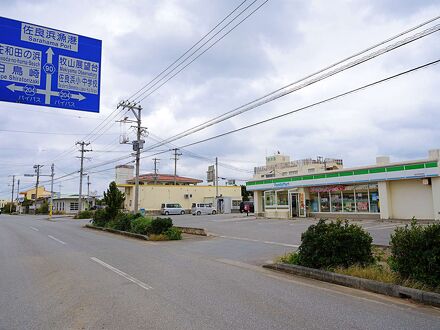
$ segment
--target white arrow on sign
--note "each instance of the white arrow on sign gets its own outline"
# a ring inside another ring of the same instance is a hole
[[[11,84],[7,86],[6,87],[13,92],[18,91],[24,91],[24,87],[22,86],[16,86],[14,82],[13,84]]]
[[[60,96],[60,92],[51,90],[52,80],[52,74],[55,72],[46,72],[46,89],[36,89],[31,92],[35,92],[37,94],[41,94],[45,95],[45,104],[50,104],[50,100],[51,96]],[[47,64],[51,64],[52,68],[53,68],[52,62],[54,53],[52,48],[47,48],[49,49],[45,52],[47,55]],[[18,86],[14,83],[7,86],[6,87],[13,92],[18,91],[25,91],[24,86]],[[76,94],[70,94],[70,98],[75,99],[79,101],[86,99],[87,98],[80,93]],[[34,87],[36,86],[31,85]]]
[[[52,58],[54,54],[53,50],[51,49],[53,48],[49,48],[45,53],[47,54],[47,63],[52,64]]]

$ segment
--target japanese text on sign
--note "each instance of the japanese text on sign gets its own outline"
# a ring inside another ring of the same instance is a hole
[[[77,52],[78,50],[78,36],[76,35],[48,28],[34,25],[26,23],[21,23],[21,40],[43,45],[64,49]]]
[[[58,88],[94,94],[98,94],[99,78],[99,63],[75,58],[59,55],[58,74]]]
[[[0,80],[4,80],[8,81],[39,85],[41,76],[41,51],[34,50],[0,43]]]

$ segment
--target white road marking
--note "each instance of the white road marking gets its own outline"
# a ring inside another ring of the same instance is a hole
[[[64,245],[66,244],[66,243],[50,235],[48,235],[48,237]]]
[[[40,230],[36,228],[31,226],[30,228],[35,231],[39,231]]]
[[[146,290],[154,289],[152,287],[137,279],[112,266],[99,259],[95,257],[90,257],[90,259],[96,262],[112,271],[130,281],[136,284],[142,288]]]
[[[219,235],[215,235],[215,236],[227,239],[238,240],[254,242],[266,244],[276,245],[281,246],[298,248],[299,246],[300,245],[289,244],[276,242],[268,241],[263,241],[254,239],[238,237],[230,236]]]

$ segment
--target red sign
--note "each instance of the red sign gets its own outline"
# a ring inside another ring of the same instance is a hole
[[[345,190],[345,186],[343,185],[335,185],[331,186],[327,186],[315,187],[311,187],[309,188],[310,192],[318,193],[319,192],[330,192],[339,191],[343,191]]]

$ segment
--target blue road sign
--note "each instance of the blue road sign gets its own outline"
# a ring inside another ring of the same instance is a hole
[[[0,17],[0,101],[19,103],[93,112],[99,112],[101,60],[102,41],[33,24]]]

